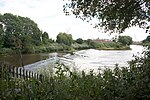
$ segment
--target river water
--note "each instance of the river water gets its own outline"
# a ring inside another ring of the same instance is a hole
[[[23,55],[23,62],[25,66],[26,69],[34,71],[35,70],[39,68],[44,68],[48,66],[49,66],[58,60],[61,62],[66,64],[71,67],[72,66],[76,68],[76,69],[82,71],[80,70],[85,70],[89,71],[91,69],[97,70],[98,69],[102,69],[107,67],[112,68],[117,64],[121,67],[125,67],[129,64],[127,62],[132,60],[133,59],[134,59],[133,55],[140,55],[144,49],[143,46],[136,45],[132,45],[130,46],[132,50],[98,50],[92,49],[77,51],[74,55],[66,54],[62,56],[64,57],[59,57],[56,55],[61,55],[56,53],[44,54],[29,54]],[[21,64],[19,60],[18,61],[19,57],[17,56],[15,57],[14,55],[10,55],[6,57],[1,55],[0,60],[4,60],[13,64],[17,66],[21,66]]]
[[[98,69],[103,69],[107,67],[110,68],[114,68],[115,64],[117,64],[121,67],[127,67],[128,65],[128,61],[132,61],[130,60],[134,59],[133,55],[142,56],[141,54],[144,49],[143,46],[136,45],[132,45],[130,46],[132,50],[97,50],[93,49],[83,50],[76,52],[75,55],[69,55],[65,57],[72,59],[75,63],[75,64],[79,70],[83,70]]]

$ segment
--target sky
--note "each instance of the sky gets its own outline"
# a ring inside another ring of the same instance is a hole
[[[38,24],[38,26],[43,32],[46,31],[49,35],[50,38],[55,39],[56,39],[56,36],[61,32],[65,32],[69,34],[72,34],[74,40],[75,39],[79,38],[88,39],[95,39],[99,38],[100,39],[110,39],[116,35],[117,34],[113,34],[111,35],[107,33],[104,33],[100,30],[92,28],[94,27],[89,23],[85,22],[80,19],[74,18],[76,17],[72,15],[70,16],[66,16],[63,12],[63,7],[64,1],[62,0],[0,0],[0,13],[2,14],[7,13],[11,13],[15,15],[23,16],[24,17],[28,17]],[[131,27],[133,28],[126,29],[124,33],[120,34],[123,35],[128,35],[132,37],[134,41],[140,41],[144,39],[148,36],[148,33],[145,33],[145,30],[135,27]]]

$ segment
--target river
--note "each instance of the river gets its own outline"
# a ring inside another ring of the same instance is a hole
[[[27,65],[30,64],[43,60],[54,57],[58,55],[57,53],[41,53],[37,54],[22,54],[23,61],[23,65]],[[10,64],[14,66],[18,67],[22,66],[21,60],[19,55],[15,54],[11,54],[13,55],[0,55],[0,61],[3,62]],[[63,54],[58,54],[61,55]]]
[[[91,69],[101,69],[110,68],[114,68],[115,64],[118,64],[120,68],[121,67],[127,67],[128,65],[128,61],[132,61],[130,60],[134,59],[133,55],[138,56],[142,56],[141,54],[144,49],[144,47],[142,46],[136,45],[132,45],[130,46],[131,50],[97,50],[93,49],[83,50],[76,52],[75,55],[69,55],[65,57],[72,59],[79,70],[87,70],[89,71]]]
[[[25,66],[25,68],[33,71],[38,68],[46,67],[50,64],[56,61],[57,60],[59,60],[67,64],[73,64],[68,66],[75,66],[77,70],[82,70],[99,69],[99,68],[102,69],[107,67],[111,68],[115,66],[115,64],[117,64],[121,67],[125,67],[128,65],[127,62],[133,59],[134,59],[133,55],[139,55],[143,50],[144,49],[143,46],[137,45],[132,45],[130,46],[132,50],[98,50],[92,49],[77,51],[74,55],[66,54],[62,56],[64,57],[59,57],[56,55],[61,55],[56,53],[44,54],[27,54],[23,55],[23,62]],[[9,55],[7,56],[1,56],[0,59],[2,61],[9,62],[16,66],[21,66],[21,64],[19,60],[19,56],[13,55]]]

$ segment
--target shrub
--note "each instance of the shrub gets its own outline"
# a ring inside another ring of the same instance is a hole
[[[0,54],[12,54],[13,52],[14,51],[10,48],[0,48]]]

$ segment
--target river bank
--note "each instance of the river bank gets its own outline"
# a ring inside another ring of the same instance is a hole
[[[130,46],[128,45],[122,45],[121,43],[115,42],[93,42],[87,43],[89,42],[85,42],[81,44],[78,43],[74,43],[70,46],[63,44],[56,43],[52,43],[48,45],[34,46],[30,47],[27,49],[19,49],[20,51],[22,54],[29,54],[44,53],[51,53],[55,52],[62,53],[68,53],[73,52],[77,50],[91,49],[106,50],[130,50]],[[18,49],[12,48],[0,48],[0,54],[6,54],[10,55],[19,52],[17,51]]]

